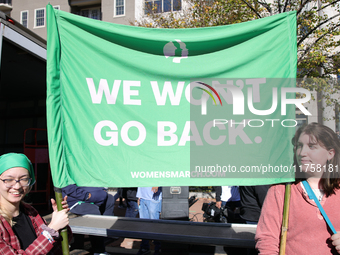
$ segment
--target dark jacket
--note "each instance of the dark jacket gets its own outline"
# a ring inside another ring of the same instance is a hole
[[[102,205],[107,199],[108,195],[107,190],[104,188],[92,187],[79,187],[74,184],[62,188],[62,192],[63,198],[66,194],[68,196],[67,200],[69,207],[71,207],[76,203],[79,201],[83,201],[89,203],[93,203],[97,205],[98,206]],[[88,200],[89,194],[90,192],[91,196]]]
[[[139,199],[136,196],[137,192],[137,188],[123,188],[122,197],[124,197],[126,199],[136,201]]]
[[[241,218],[247,221],[257,222],[259,219],[261,213],[261,209],[265,199],[268,190],[270,186],[271,185],[261,185],[257,186],[241,186],[239,187],[241,202],[241,207],[240,214]]]
[[[216,198],[216,202],[222,201],[221,200],[222,186],[213,186],[214,190],[215,190]]]

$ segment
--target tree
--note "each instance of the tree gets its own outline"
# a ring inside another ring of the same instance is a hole
[[[134,25],[147,27],[162,28],[189,28],[225,25],[243,22],[261,18],[280,13],[291,11],[297,11],[297,30],[298,68],[297,77],[306,79],[299,85],[311,91],[316,91],[323,94],[323,98],[328,105],[338,105],[338,99],[331,96],[339,90],[339,83],[336,78],[340,73],[340,21],[340,0],[274,0],[274,2],[269,3],[263,0],[183,0],[183,7],[181,11],[163,13],[159,13],[156,5],[148,5],[148,9],[144,9],[147,14],[145,18],[134,23]]]

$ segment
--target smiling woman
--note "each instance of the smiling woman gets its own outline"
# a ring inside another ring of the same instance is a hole
[[[58,231],[67,226],[69,221],[67,213],[69,210],[65,197],[62,203],[63,210],[58,211],[55,200],[51,199],[53,210],[51,223],[47,226],[45,221],[41,217],[34,208],[22,201],[25,196],[31,189],[35,182],[34,170],[32,164],[24,154],[9,153],[0,156],[0,248],[1,254],[27,254],[31,255],[62,254],[61,246],[61,242]],[[69,235],[69,239],[73,238],[69,227],[68,229]]]
[[[292,140],[294,145],[294,159],[297,179],[295,183],[291,185],[291,191],[289,209],[289,215],[286,245],[286,254],[340,254],[340,233],[336,233],[340,228],[339,209],[340,211],[340,174],[337,167],[340,163],[340,143],[334,131],[323,125],[316,123],[312,123],[299,129]],[[255,237],[256,241],[256,247],[261,254],[279,254],[281,227],[283,230],[282,223],[282,218],[284,202],[285,185],[280,184],[271,186],[268,192],[263,206]],[[334,227],[328,222],[326,217],[320,213],[317,203],[320,203]],[[315,201],[310,198],[313,192],[316,197]]]

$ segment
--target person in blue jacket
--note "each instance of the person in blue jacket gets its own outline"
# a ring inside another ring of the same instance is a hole
[[[109,194],[105,188],[93,187],[80,187],[74,184],[62,188],[62,194],[68,196],[67,201],[71,212],[78,215],[90,214],[99,215],[103,215],[114,216],[114,211],[115,197]]]
[[[67,196],[67,201],[71,212],[78,215],[83,215],[88,214],[114,216],[114,207],[116,198],[110,194],[108,194],[107,189],[103,188],[93,187],[80,187],[74,184],[62,188],[62,192],[63,196]],[[94,254],[106,254],[105,251],[104,239],[101,237],[90,236],[91,244]]]

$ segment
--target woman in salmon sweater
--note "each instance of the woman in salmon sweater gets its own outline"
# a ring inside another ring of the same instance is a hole
[[[340,144],[336,134],[329,128],[317,123],[311,123],[297,131],[293,139],[294,147],[294,162],[296,162],[296,181],[291,187],[291,194],[287,236],[286,245],[286,255],[295,254],[340,254],[340,232],[335,234],[331,231],[319,210],[314,200],[310,199],[301,181],[306,179],[327,214],[335,229],[340,231]],[[255,238],[256,242],[256,247],[261,255],[270,254],[279,254],[280,239],[284,200],[285,184],[279,184],[271,187],[268,192],[264,203],[259,221]]]

